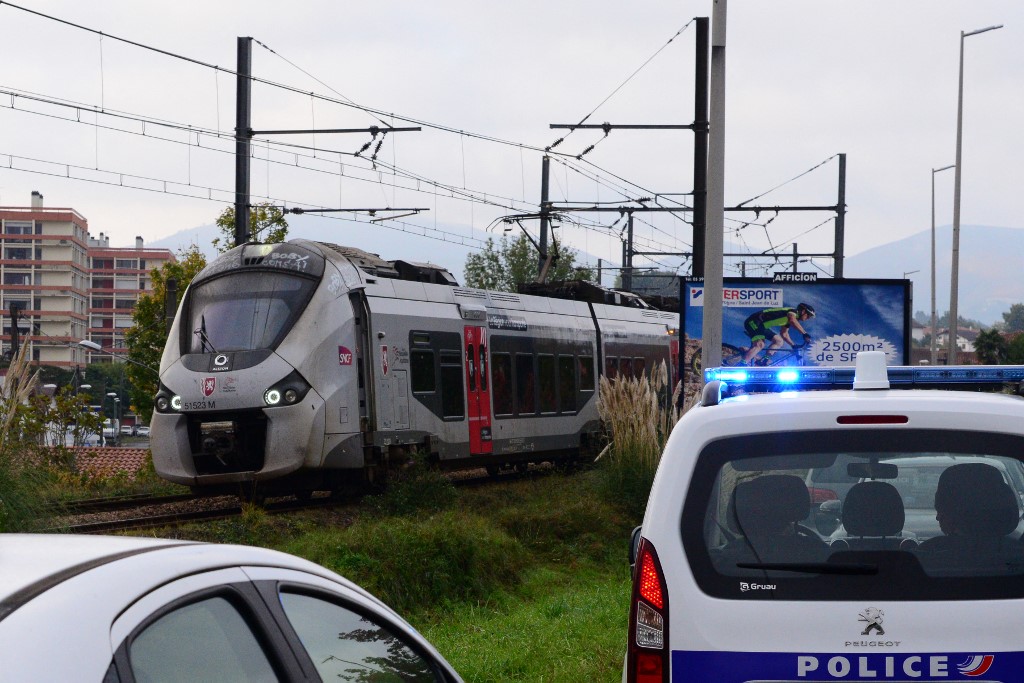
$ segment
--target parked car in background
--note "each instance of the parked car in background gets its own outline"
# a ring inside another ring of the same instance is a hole
[[[150,426],[142,425],[136,429],[137,436],[149,437],[150,433]]]
[[[130,425],[122,425],[120,428],[120,434],[123,436],[135,436],[135,428]]]
[[[37,681],[249,681],[368,680],[458,683],[462,680],[441,655],[410,625],[386,605],[350,581],[314,563],[269,549],[144,538],[5,534],[0,536],[0,656],[4,680]]]

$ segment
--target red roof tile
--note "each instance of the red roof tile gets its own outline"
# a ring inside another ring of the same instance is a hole
[[[95,476],[110,476],[119,472],[124,472],[133,477],[147,463],[151,456],[149,449],[118,447],[81,447],[76,450],[76,461],[79,469]]]

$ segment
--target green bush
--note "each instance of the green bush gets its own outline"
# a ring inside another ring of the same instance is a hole
[[[528,554],[520,543],[481,517],[446,512],[425,518],[391,517],[374,520],[364,519],[358,524],[346,529],[317,531],[297,539],[283,549],[310,559],[335,571],[363,586],[400,612],[431,609],[452,601],[484,601],[496,590],[517,584],[528,561]]]
[[[420,512],[438,512],[451,506],[457,498],[457,491],[449,479],[442,473],[428,464],[422,456],[415,455],[406,467],[390,474],[384,492],[380,495],[369,497],[365,501],[371,510],[383,515],[404,515]]]

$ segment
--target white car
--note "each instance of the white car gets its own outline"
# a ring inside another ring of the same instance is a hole
[[[754,681],[1024,681],[1024,550],[1021,538],[1021,499],[1012,476],[1024,458],[1024,400],[1018,395],[975,391],[985,381],[997,390],[1024,380],[1024,366],[886,367],[882,353],[860,353],[855,368],[725,368],[708,370],[701,403],[682,417],[669,439],[651,491],[643,524],[633,538],[634,582],[623,680],[632,683],[708,681],[735,683]],[[843,538],[830,538],[835,525],[821,532],[814,523],[808,474],[845,461],[845,478],[855,481],[842,496],[816,493],[822,509],[841,516]],[[925,469],[941,460],[942,470]]]
[[[150,434],[150,427],[145,425],[137,427],[137,436],[143,436],[148,437]]]
[[[282,553],[260,548],[140,538],[2,534],[0,546],[0,679],[23,681],[252,681],[361,680],[459,682],[459,676],[421,635],[387,606],[353,583],[313,563]]]

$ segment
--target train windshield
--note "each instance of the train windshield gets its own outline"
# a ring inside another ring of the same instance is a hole
[[[205,353],[276,348],[304,309],[317,285],[314,279],[281,272],[251,271],[213,279],[198,285],[190,293],[188,324],[189,336],[188,353]]]

